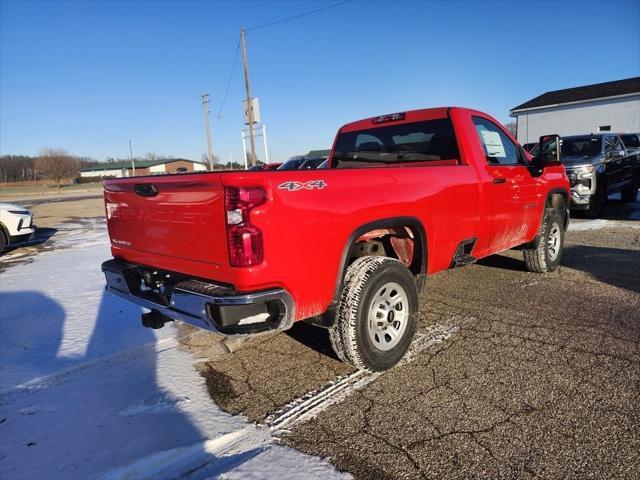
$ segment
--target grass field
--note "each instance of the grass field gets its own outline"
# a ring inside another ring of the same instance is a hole
[[[4,200],[8,200],[12,198],[22,198],[43,195],[51,196],[58,195],[64,195],[84,193],[99,193],[102,189],[102,184],[98,182],[99,183],[78,184],[62,185],[59,189],[54,185],[24,185],[14,186],[10,184],[3,184],[0,188],[0,199]]]

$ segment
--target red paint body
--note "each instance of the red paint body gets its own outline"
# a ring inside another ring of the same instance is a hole
[[[433,274],[449,267],[457,247],[463,239],[478,238],[471,255],[480,258],[529,242],[537,235],[548,193],[559,190],[569,199],[569,184],[562,165],[547,167],[541,176],[533,176],[525,165],[495,166],[487,163],[471,116],[478,116],[497,122],[482,112],[453,107],[406,112],[404,120],[389,125],[450,117],[456,134],[461,158],[459,163],[448,161],[405,164],[395,166],[313,170],[217,172],[105,180],[105,199],[113,256],[127,261],[231,284],[241,293],[276,287],[285,288],[295,301],[295,319],[299,320],[323,313],[332,303],[341,272],[344,253],[353,234],[362,226],[379,220],[397,217],[413,217],[421,223],[426,234],[427,254],[426,273]],[[229,266],[226,238],[224,186],[243,187],[262,186],[267,192],[267,201],[251,211],[251,222],[263,232],[264,261],[256,266],[240,268]],[[322,189],[283,190],[276,187],[284,182],[307,182],[322,179],[327,185]],[[134,185],[147,182],[155,185],[160,193],[152,198],[134,194]],[[372,128],[372,118],[345,125],[342,132]],[[505,183],[493,183],[495,178],[505,178]]]

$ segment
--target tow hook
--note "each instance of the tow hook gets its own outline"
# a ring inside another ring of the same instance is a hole
[[[142,314],[141,317],[142,325],[147,328],[158,329],[162,328],[167,322],[173,321],[173,319],[169,317],[164,315],[157,310],[153,310],[149,312]]]

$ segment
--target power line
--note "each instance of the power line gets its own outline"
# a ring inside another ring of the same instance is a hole
[[[231,83],[237,62],[239,52],[240,48],[240,42],[239,42],[236,49],[232,66],[230,71],[225,90],[220,106],[217,116],[221,118],[222,111],[227,98]]]
[[[334,8],[343,5],[352,1],[353,0],[343,0],[343,1],[327,6],[323,7],[300,14],[274,21],[252,27],[246,30],[247,33],[258,29],[268,27],[277,24],[292,20],[306,16],[326,10]]]
[[[316,9],[300,14],[284,18],[274,21],[252,27],[245,30],[245,33],[278,24],[303,17],[316,13],[338,7],[354,0],[343,0],[343,1],[330,5]],[[227,82],[224,94],[222,98],[219,110],[217,115],[219,119],[222,118],[222,113],[229,91],[237,63],[241,43],[240,41],[237,45],[232,65]]]

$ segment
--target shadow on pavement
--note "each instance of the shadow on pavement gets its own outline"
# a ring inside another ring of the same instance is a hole
[[[633,292],[640,293],[640,250],[633,250],[614,248],[573,245],[565,247],[562,262],[564,266],[585,272],[600,282],[606,283],[616,287],[625,289]]]
[[[483,258],[477,261],[477,265],[485,266],[495,268],[502,269],[525,272],[527,271],[523,259],[518,259],[498,254]]]
[[[284,332],[289,337],[321,354],[336,360],[338,359],[334,352],[329,339],[328,330],[310,324],[302,321],[293,323],[295,324],[288,330]]]
[[[154,346],[156,339],[152,331],[138,327],[138,313],[104,291],[95,311],[87,310],[86,321],[94,325],[83,332],[83,326],[77,324],[86,316],[67,311],[62,304],[38,291],[0,292],[0,346],[0,357],[3,368],[3,393],[0,400],[3,423],[3,463],[0,473],[1,478],[54,478],[67,479],[82,478],[122,466],[152,453],[192,446],[198,449],[206,438],[178,406],[190,400],[176,396],[158,382],[158,354]],[[34,380],[41,383],[29,394],[22,394],[23,389],[11,390],[12,386]],[[230,468],[249,459],[240,456],[231,460]],[[219,461],[204,452],[200,454],[210,460]]]

